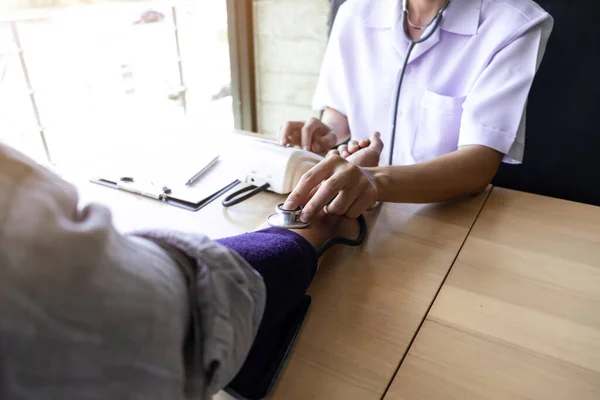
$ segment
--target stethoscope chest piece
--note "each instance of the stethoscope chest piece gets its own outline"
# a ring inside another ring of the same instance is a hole
[[[303,208],[299,206],[296,210],[287,210],[283,209],[283,204],[276,205],[276,213],[269,216],[267,221],[270,226],[291,229],[302,229],[307,227],[311,224],[300,221],[300,215]]]

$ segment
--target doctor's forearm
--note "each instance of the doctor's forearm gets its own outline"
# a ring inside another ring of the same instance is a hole
[[[407,166],[386,166],[367,169],[372,173],[379,191],[379,200],[386,202],[419,203],[432,203],[450,200],[463,196],[477,193],[483,191],[491,181],[495,174],[502,159],[502,154],[492,149],[480,146],[467,146],[455,152],[424,163]]]

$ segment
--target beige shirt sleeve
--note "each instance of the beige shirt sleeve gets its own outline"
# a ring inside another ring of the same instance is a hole
[[[80,209],[77,194],[73,187],[14,150],[0,144],[0,294],[0,378],[3,382],[1,398],[56,398],[101,399],[116,398],[163,399],[206,398],[227,383],[240,367],[258,326],[264,305],[264,288],[261,280],[246,263],[201,235],[180,235],[175,232],[146,233],[142,236],[122,236],[114,229],[108,208],[93,204]],[[198,282],[192,291],[182,268],[187,261],[198,266]],[[230,313],[238,304],[246,314],[240,316]],[[204,369],[212,359],[211,371]],[[207,321],[216,322],[207,328]],[[184,350],[183,343],[192,343]],[[246,277],[237,286],[240,277]]]

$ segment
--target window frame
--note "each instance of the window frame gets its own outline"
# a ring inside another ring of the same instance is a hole
[[[253,132],[257,131],[256,83],[254,51],[253,10],[253,0],[227,0],[228,29],[231,70],[231,82],[232,104],[235,129]]]
[[[253,0],[226,0],[229,54],[230,58],[232,110],[234,121],[234,128],[238,130],[257,132],[256,78],[255,73],[253,15]],[[47,161],[53,165],[52,154],[48,145],[45,133],[45,127],[41,119],[35,94],[35,90],[31,84],[28,67],[24,55],[24,51],[20,42],[18,24],[21,18],[7,20],[16,46],[22,71],[25,77],[31,104],[37,124],[39,137],[41,141]],[[179,74],[184,112],[186,111],[186,106],[184,78],[181,62],[180,48],[177,25],[177,15],[174,5],[171,9],[173,23],[175,27],[175,37],[177,50]]]

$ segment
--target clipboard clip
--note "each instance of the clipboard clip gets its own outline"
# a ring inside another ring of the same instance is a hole
[[[130,177],[121,177],[116,184],[117,189],[126,191],[143,196],[152,198],[157,200],[161,200],[161,198],[164,193],[163,189],[159,189],[151,183],[139,183],[135,182],[134,178]]]
[[[168,197],[168,195],[172,193],[172,189],[167,186],[163,186],[159,189],[153,184],[139,185],[135,183],[135,179],[129,176],[120,177],[117,183],[117,188],[123,190],[134,193],[140,195],[152,198],[159,200],[166,201]]]

